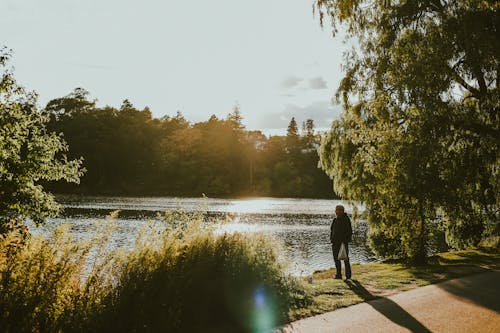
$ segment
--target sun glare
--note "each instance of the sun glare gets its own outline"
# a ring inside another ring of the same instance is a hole
[[[228,208],[228,210],[232,212],[245,213],[262,213],[271,211],[273,206],[273,199],[267,198],[256,198],[254,199],[234,200]]]

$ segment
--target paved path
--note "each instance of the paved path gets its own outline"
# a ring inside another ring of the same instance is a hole
[[[488,272],[415,289],[392,296],[363,303],[295,322],[285,327],[282,332],[320,333],[333,332],[449,332],[500,333],[500,272]]]

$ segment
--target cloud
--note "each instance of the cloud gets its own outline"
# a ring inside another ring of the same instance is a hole
[[[288,89],[299,88],[302,90],[318,90],[327,89],[327,83],[324,78],[320,76],[311,78],[306,80],[306,79],[291,75],[287,77],[281,82],[280,87],[284,89]]]
[[[312,89],[318,90],[323,89],[327,89],[327,84],[325,80],[321,77],[317,77],[309,79],[309,87]]]
[[[282,81],[280,85],[282,88],[286,88],[287,89],[292,88],[300,84],[300,83],[305,79],[294,76],[289,76]]]
[[[337,105],[332,105],[330,101],[317,101],[303,107],[298,105],[288,104],[286,105],[282,113],[284,115],[289,119],[293,116],[300,123],[308,119],[313,119],[316,127],[330,127],[332,120],[339,117],[341,112],[341,106]]]
[[[301,106],[290,104],[285,105],[281,112],[269,113],[262,115],[258,121],[257,127],[261,129],[277,129],[286,128],[291,118],[294,116],[300,128],[303,121],[309,119],[313,119],[316,128],[329,128],[332,121],[340,116],[341,112],[341,105],[332,105],[330,101],[317,101],[305,106]]]

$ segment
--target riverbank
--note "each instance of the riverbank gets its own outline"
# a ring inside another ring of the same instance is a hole
[[[291,314],[292,321],[324,313],[352,305],[396,294],[405,291],[455,278],[484,272],[500,270],[500,252],[496,249],[480,249],[474,250],[460,251],[441,253],[429,258],[428,264],[424,266],[411,266],[397,260],[374,263],[352,265],[353,281],[349,283],[333,279],[334,269],[316,272],[311,276],[305,284],[306,291],[312,298],[312,302],[305,307],[294,309]]]

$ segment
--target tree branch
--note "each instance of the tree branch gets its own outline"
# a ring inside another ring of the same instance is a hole
[[[481,91],[467,83],[459,74],[454,71],[453,72],[453,79],[458,83],[464,87],[466,89],[475,97],[479,99],[480,95],[481,97]]]
[[[485,80],[484,75],[481,69],[477,68],[476,68],[474,72],[475,76],[476,75],[479,87],[479,90],[480,96],[485,96],[487,93],[487,86]]]
[[[497,67],[496,83],[496,88],[499,89],[500,89],[500,63]]]

